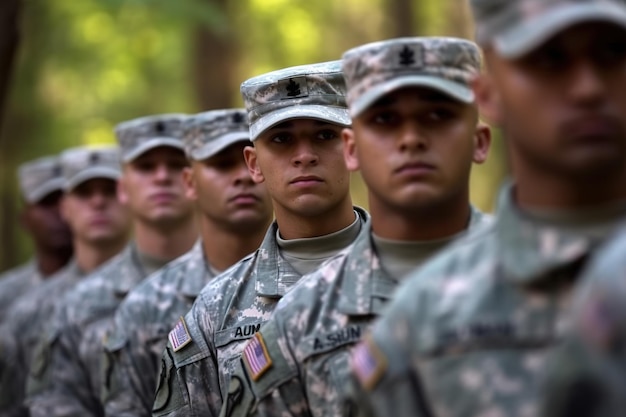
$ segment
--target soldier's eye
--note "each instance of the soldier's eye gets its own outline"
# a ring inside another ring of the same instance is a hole
[[[271,142],[281,144],[289,142],[291,138],[288,134],[284,133],[280,133],[273,135],[270,139]]]
[[[334,131],[329,129],[326,129],[321,131],[317,134],[318,139],[325,140],[331,140],[335,139],[339,137],[338,133]]]
[[[392,112],[380,112],[375,114],[374,114],[371,119],[373,123],[383,125],[387,125],[395,123],[399,120],[396,114]]]

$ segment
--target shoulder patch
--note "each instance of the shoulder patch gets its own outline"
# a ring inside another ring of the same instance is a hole
[[[189,333],[185,322],[183,317],[180,318],[175,327],[169,332],[168,338],[172,346],[174,352],[178,351],[188,344],[192,342],[192,339]]]
[[[256,333],[254,335],[244,349],[242,356],[248,370],[250,371],[252,379],[255,381],[259,379],[272,365],[272,361],[270,357],[261,333]]]
[[[363,342],[357,345],[352,355],[351,366],[359,381],[366,390],[370,390],[374,388],[387,368],[387,360],[384,354],[371,338],[366,337]]]

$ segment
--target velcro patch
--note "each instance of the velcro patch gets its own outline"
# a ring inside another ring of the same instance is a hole
[[[255,381],[263,375],[272,365],[272,361],[270,357],[261,333],[256,333],[248,343],[244,349],[242,356],[248,369],[251,374],[251,378]]]
[[[181,317],[174,328],[169,332],[168,338],[172,346],[174,352],[177,352],[192,341],[192,339],[187,329],[186,324],[183,317]]]
[[[361,384],[366,390],[370,390],[374,388],[387,368],[387,360],[385,356],[378,346],[367,336],[363,342],[356,346],[352,355],[351,366]]]

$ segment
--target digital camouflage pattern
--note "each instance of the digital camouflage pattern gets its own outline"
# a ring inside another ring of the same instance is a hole
[[[546,400],[541,413],[541,417],[563,417],[570,416],[593,417],[615,417],[622,416],[626,407],[626,235],[626,229],[622,227],[618,234],[606,246],[599,250],[590,265],[581,276],[581,285],[574,295],[572,313],[574,323],[573,332],[555,352],[549,362]]]
[[[47,156],[23,164],[18,167],[18,176],[20,189],[25,200],[29,203],[33,204],[38,202],[52,192],[62,190],[64,182],[62,174],[62,170],[57,156]]]
[[[47,330],[35,352],[27,385],[27,403],[32,417],[53,415],[74,416],[103,416],[103,408],[99,398],[102,388],[102,378],[101,365],[104,336],[109,331],[114,312],[129,291],[139,283],[147,274],[145,266],[140,263],[138,254],[134,244],[129,244],[125,250],[82,281],[61,299]]]
[[[314,118],[345,126],[350,126],[351,122],[346,105],[345,94],[346,89],[341,68],[340,61],[329,62],[291,67],[267,73],[244,81],[241,85],[241,93],[247,110],[250,127],[250,136],[252,141],[256,140],[263,131],[281,122],[295,118]]]
[[[10,343],[10,348],[5,349],[1,347],[0,364],[0,416],[11,416],[28,415],[27,410],[23,405],[25,394],[25,386],[30,367],[34,349],[41,335],[47,328],[48,323],[57,303],[69,289],[76,285],[83,275],[74,261],[70,261],[65,267],[45,280],[42,284],[29,291],[12,305],[6,321],[0,332],[0,346],[6,346],[6,342]]]
[[[480,45],[493,46],[500,55],[511,58],[520,57],[537,47],[555,34],[572,25],[585,21],[607,21],[626,27],[626,11],[624,0],[469,0],[475,23],[475,38]]]
[[[371,227],[368,223],[361,231],[353,245],[325,263],[320,269],[304,277],[278,304],[271,318],[259,331],[266,343],[267,353],[272,363],[268,370],[256,378],[243,360],[239,361],[230,385],[228,397],[222,409],[222,416],[276,415],[285,416],[351,416],[348,402],[349,372],[348,361],[349,351],[361,338],[372,322],[383,310],[399,283],[383,269],[371,238]],[[468,229],[484,227],[492,221],[492,217],[473,209]],[[433,254],[438,250],[433,246]]]
[[[202,242],[198,241],[190,252],[173,261],[146,279],[128,294],[115,313],[113,328],[106,340],[104,366],[105,381],[102,399],[107,416],[150,416],[156,387],[156,382],[161,366],[161,356],[168,340],[167,335],[177,322],[190,308],[201,290],[214,276],[206,261],[202,247]]]
[[[388,93],[401,87],[416,86],[430,87],[444,92],[461,101],[468,103],[473,102],[474,96],[469,83],[480,71],[481,60],[478,46],[472,42],[456,38],[434,37],[410,37],[394,39],[362,45],[343,53],[342,66],[348,91],[347,98],[351,116],[356,117],[377,100]]]
[[[269,317],[278,302],[302,276],[280,255],[276,239],[277,225],[275,221],[270,227],[258,250],[218,276],[204,288],[188,313],[184,316],[185,330],[190,342],[176,350],[169,341],[163,356],[163,363],[153,409],[153,416],[181,416],[196,415],[217,416],[226,395],[231,374],[234,370],[246,341],[254,335]],[[369,216],[361,209],[355,208],[362,226]]]
[[[121,175],[120,156],[118,147],[109,146],[107,147],[80,147],[68,149],[60,154],[59,159],[62,169],[64,181],[64,190],[70,191],[80,184],[94,178],[107,178],[113,180],[118,180]]]
[[[44,279],[38,269],[36,259],[33,258],[24,264],[0,274],[0,325],[4,322],[12,304],[21,296],[34,287],[44,282]]]
[[[189,117],[184,124],[184,131],[183,140],[188,158],[198,161],[207,159],[215,155],[227,147],[239,141],[249,141],[249,126],[245,109],[220,109],[197,114]]]
[[[121,151],[122,162],[129,162],[136,158],[140,155],[154,148],[161,146],[167,146],[179,149],[184,150],[184,146],[182,142],[183,128],[183,124],[187,117],[185,114],[162,114],[143,117],[120,123],[115,128],[115,132]]]
[[[552,352],[570,327],[568,308],[573,284],[590,253],[597,248],[626,214],[625,206],[613,207],[577,223],[539,220],[516,209],[512,200],[513,188],[507,185],[500,195],[496,220],[493,225],[457,242],[406,280],[384,314],[352,355],[351,366],[356,383],[353,403],[358,405],[358,415],[461,417],[505,416],[509,417],[536,416],[545,391],[545,370]]]

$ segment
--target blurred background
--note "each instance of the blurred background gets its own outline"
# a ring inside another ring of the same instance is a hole
[[[140,0],[1,0],[0,5],[0,237],[0,271],[27,259],[30,253],[30,242],[16,221],[22,201],[17,188],[16,167],[24,161],[83,144],[114,143],[113,128],[119,122],[144,115],[171,112],[193,113],[205,110],[243,105],[239,93],[239,84],[247,78],[282,67],[338,59],[345,50],[366,43],[399,36],[444,35],[471,38],[473,29],[466,2],[456,0]],[[506,170],[501,140],[496,132],[488,164],[475,167],[472,178],[472,202],[483,210],[492,211],[496,192]],[[356,204],[367,207],[365,188],[356,174],[353,179],[353,195]]]

